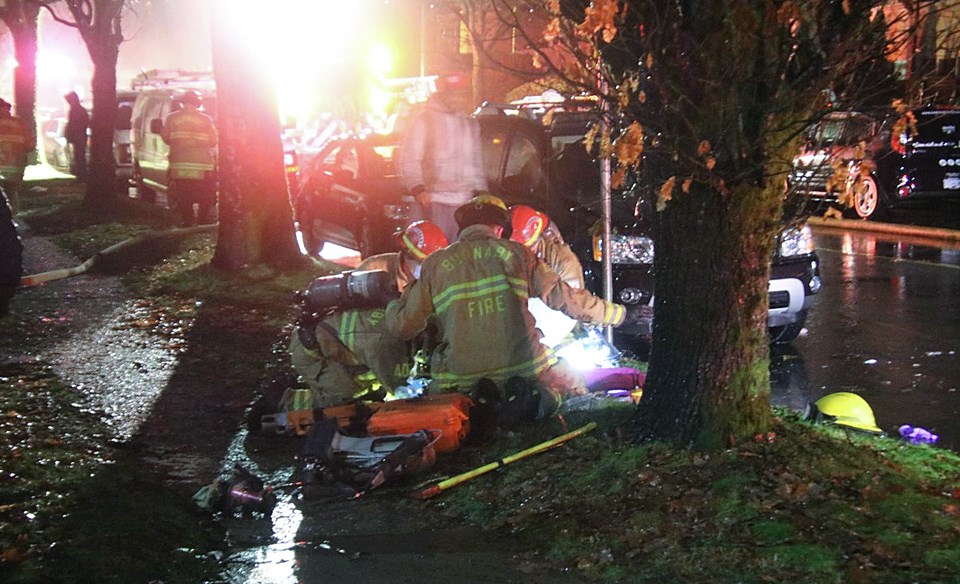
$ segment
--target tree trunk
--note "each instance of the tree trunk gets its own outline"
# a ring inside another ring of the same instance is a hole
[[[32,137],[37,135],[36,111],[36,69],[39,5],[31,3],[23,3],[20,9],[20,13],[16,19],[4,20],[10,30],[13,37],[17,66],[14,77],[14,90],[15,112],[16,116],[27,125]]]
[[[91,86],[93,101],[93,110],[90,122],[90,158],[84,204],[98,207],[107,203],[114,194],[116,182],[116,172],[113,145],[117,107],[116,72],[119,48],[117,44],[101,41],[88,46],[94,69]]]
[[[744,187],[726,195],[706,185],[694,183],[688,193],[677,192],[660,216],[655,261],[656,298],[652,348],[647,381],[631,432],[637,440],[662,440],[699,449],[716,449],[767,430],[770,421],[767,322],[769,268],[776,225],[770,217],[778,217],[779,198],[776,188]]]
[[[275,90],[266,75],[257,68],[255,59],[244,50],[243,39],[227,28],[222,19],[213,18],[213,59],[218,98],[219,172],[219,221],[217,245],[213,261],[217,267],[234,270],[261,263],[283,268],[291,266],[302,260],[296,244],[291,205],[284,170],[279,120]]]

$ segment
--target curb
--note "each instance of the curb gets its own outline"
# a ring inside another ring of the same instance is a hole
[[[828,228],[845,229],[883,233],[898,235],[904,235],[956,242],[960,242],[960,230],[941,228],[873,222],[861,220],[835,219],[827,219],[819,217],[810,217],[807,221],[811,226]]]

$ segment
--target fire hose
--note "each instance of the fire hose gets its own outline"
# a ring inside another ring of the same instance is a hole
[[[591,431],[597,427],[597,422],[591,422],[580,428],[529,448],[453,477],[443,480],[436,484],[415,492],[410,495],[417,499],[424,500],[439,494],[444,491],[476,477],[487,473],[532,455],[540,453],[560,445],[574,438]]]
[[[130,246],[152,239],[171,235],[184,236],[212,231],[216,228],[216,224],[204,225],[184,228],[180,228],[159,232],[150,232],[125,240],[101,250],[82,263],[71,268],[65,268],[24,276],[20,279],[20,287],[26,287],[35,286],[47,282],[67,278],[84,273],[97,263],[100,258]]]

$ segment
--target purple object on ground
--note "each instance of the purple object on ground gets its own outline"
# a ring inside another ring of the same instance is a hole
[[[626,367],[618,367],[616,368],[598,368],[587,370],[582,372],[586,385],[591,392],[599,392],[616,389],[632,390],[637,387],[642,387],[645,381],[645,373],[637,369]]]
[[[939,436],[919,427],[915,427],[908,425],[903,425],[899,427],[899,433],[904,439],[916,444],[933,444],[937,442],[939,438]]]

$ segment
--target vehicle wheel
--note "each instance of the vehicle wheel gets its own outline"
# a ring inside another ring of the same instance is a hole
[[[805,325],[807,315],[807,311],[803,310],[798,315],[798,320],[791,324],[769,328],[768,331],[771,343],[778,344],[789,343],[797,338]]]
[[[866,220],[876,220],[885,216],[887,211],[886,202],[879,186],[873,176],[862,177],[855,186],[852,198],[852,211],[860,218]]]

